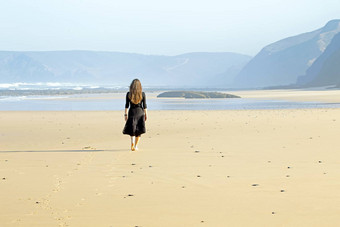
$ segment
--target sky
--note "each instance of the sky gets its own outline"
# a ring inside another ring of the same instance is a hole
[[[134,53],[164,55],[176,55],[191,52],[234,52],[254,56],[265,46],[281,39],[317,29],[323,26],[330,20],[340,18],[340,0],[334,0],[203,0],[89,0],[0,0],[0,50],[17,51],[79,50],[114,51]]]

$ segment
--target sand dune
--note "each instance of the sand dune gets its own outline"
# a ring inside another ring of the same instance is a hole
[[[129,138],[121,133],[123,126],[123,112],[118,111],[78,112],[0,112],[0,226],[193,226],[339,226],[340,200],[340,155],[339,151],[340,109],[303,109],[297,110],[194,111],[149,111],[148,132],[143,136],[138,153],[129,150]]]

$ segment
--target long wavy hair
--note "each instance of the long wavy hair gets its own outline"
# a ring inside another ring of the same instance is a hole
[[[129,94],[129,99],[130,99],[132,103],[137,104],[141,102],[142,98],[142,88],[141,83],[138,79],[134,79],[131,83],[130,85]]]

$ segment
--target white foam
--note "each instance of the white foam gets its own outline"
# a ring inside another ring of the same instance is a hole
[[[68,96],[29,96],[24,98],[27,100],[48,100],[63,99],[68,98]]]
[[[9,89],[10,88],[14,88],[18,87],[23,83],[2,83],[4,84],[0,84],[0,88],[5,88]]]
[[[126,86],[122,86],[113,84],[106,84],[102,85],[94,84],[86,84],[70,83],[50,82],[25,83],[23,82],[17,82],[15,83],[0,83],[0,89],[7,90],[31,90],[29,89],[38,90],[59,89],[68,89],[81,90],[85,88],[93,89],[104,88],[115,89],[119,89],[126,88]]]
[[[16,102],[25,100],[28,97],[24,96],[0,96],[0,102]]]

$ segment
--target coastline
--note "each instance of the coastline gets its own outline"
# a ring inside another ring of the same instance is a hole
[[[340,108],[340,90],[322,90],[263,90],[224,92],[228,94],[240,95],[241,99],[223,98],[188,99],[182,98],[156,98],[162,92],[150,92],[146,93],[149,106],[151,110],[227,110],[250,109],[292,109],[315,108]],[[126,92],[122,93],[92,94],[84,94],[61,96],[26,96],[0,97],[0,111],[108,111],[121,110],[124,103]]]
[[[239,95],[244,98],[263,99],[288,100],[293,101],[312,102],[335,103],[340,103],[340,89],[314,89],[316,90],[310,89],[286,89],[284,90],[265,90],[243,91],[239,91],[234,94]]]

